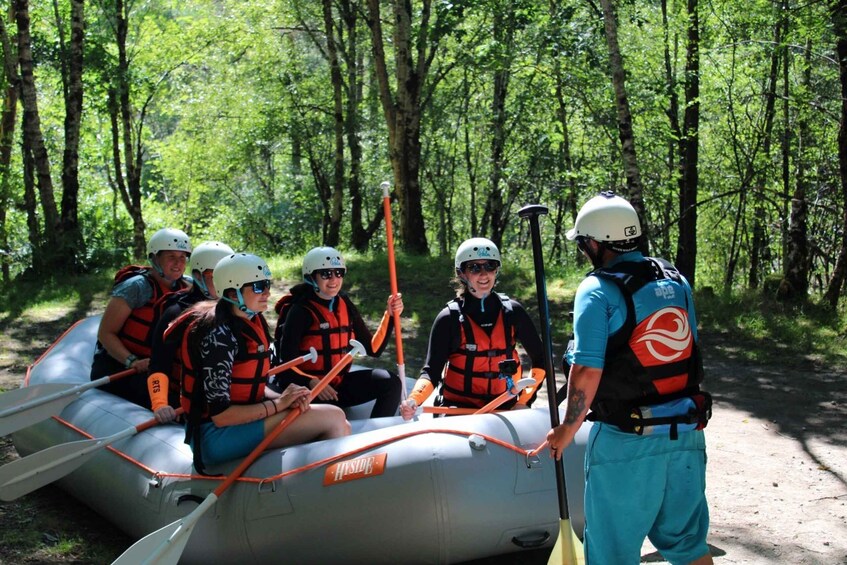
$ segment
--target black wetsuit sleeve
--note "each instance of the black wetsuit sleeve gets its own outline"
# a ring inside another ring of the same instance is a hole
[[[164,339],[164,333],[172,321],[178,317],[184,309],[178,304],[173,304],[164,310],[153,331],[151,346],[151,356],[149,366],[149,374],[160,372],[170,377],[173,364],[179,345],[179,343],[172,340],[168,341]]]
[[[429,339],[426,359],[421,372],[420,377],[429,379],[436,388],[442,380],[442,373],[454,346],[458,341],[456,333],[459,329],[454,326],[451,315],[448,308],[444,308],[434,320]]]

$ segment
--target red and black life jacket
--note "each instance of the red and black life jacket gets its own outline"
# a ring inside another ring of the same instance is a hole
[[[270,332],[265,318],[260,313],[249,320],[239,318],[230,323],[238,341],[238,350],[233,364],[230,388],[230,400],[232,404],[247,405],[259,402],[264,398],[264,391],[270,366]],[[176,363],[180,368],[180,404],[187,415],[190,424],[194,425],[209,418],[208,408],[205,404],[202,379],[198,379],[196,369],[200,363],[197,354],[198,341],[195,330],[197,319],[197,311],[189,309],[177,318],[169,327],[165,335],[167,339],[180,339]]]
[[[318,357],[315,363],[307,362],[298,365],[297,370],[314,377],[322,377],[334,367],[348,351],[350,341],[354,336],[350,315],[351,306],[347,294],[340,294],[334,302],[335,308],[331,311],[326,305],[306,298],[288,294],[279,299],[274,309],[279,315],[276,335],[278,340],[281,336],[281,332],[290,308],[295,303],[303,307],[311,316],[311,323],[305,330],[299,345],[299,355],[307,356],[312,346],[318,351]],[[344,370],[330,385],[337,386],[348,371]]]
[[[519,369],[513,380],[519,380],[521,375],[519,356],[515,348],[515,331],[512,319],[512,307],[509,297],[499,293],[495,293],[500,299],[501,307],[494,325],[488,332],[462,312],[460,301],[454,300],[447,304],[452,318],[460,330],[459,342],[450,355],[444,371],[441,392],[445,404],[454,402],[481,407],[506,391],[508,387],[507,380],[500,377],[499,362],[508,359],[513,359],[517,362]]]
[[[703,377],[702,359],[688,319],[689,295],[684,289],[680,272],[667,261],[647,257],[645,261],[622,262],[611,267],[597,269],[590,274],[615,283],[621,291],[627,303],[626,321],[620,329],[609,337],[601,381],[591,407],[595,419],[609,421],[617,414],[628,418],[630,409],[635,406],[657,404],[698,393]],[[637,324],[633,296],[649,284],[661,280],[669,280],[684,300],[649,313]]]
[[[115,275],[114,284],[116,285],[135,276],[143,276],[150,286],[152,291],[152,297],[148,302],[141,306],[132,310],[117,335],[121,341],[130,352],[142,358],[149,358],[151,354],[152,332],[164,310],[167,298],[174,293],[190,293],[190,286],[183,280],[179,280],[179,289],[165,290],[153,276],[151,268],[137,265],[129,265],[119,270]]]

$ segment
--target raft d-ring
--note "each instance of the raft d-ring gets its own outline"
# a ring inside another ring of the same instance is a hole
[[[481,451],[485,449],[487,445],[486,439],[482,436],[478,434],[472,434],[468,436],[469,444],[473,450]]]
[[[536,467],[540,465],[540,459],[538,453],[534,453],[533,451],[527,451],[525,458],[526,467],[529,469]]]
[[[148,480],[148,484],[150,488],[157,489],[161,487],[162,479],[160,474],[156,473]]]
[[[275,493],[277,489],[276,485],[276,481],[274,480],[261,479],[258,483],[258,491],[260,494],[269,492],[271,493]]]

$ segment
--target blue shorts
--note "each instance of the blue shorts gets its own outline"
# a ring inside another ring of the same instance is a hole
[[[586,562],[591,565],[612,565],[639,564],[643,539],[648,538],[667,561],[673,564],[691,562],[709,552],[706,540],[709,526],[709,512],[705,494],[705,471],[706,463],[705,438],[702,430],[680,433],[677,440],[670,440],[668,434],[644,436],[623,432],[613,425],[596,422],[591,430],[586,451],[585,540]]]
[[[264,438],[264,419],[238,425],[219,427],[212,422],[203,423],[200,428],[201,444],[201,455],[204,466],[212,466],[231,460],[243,458],[259,445]]]

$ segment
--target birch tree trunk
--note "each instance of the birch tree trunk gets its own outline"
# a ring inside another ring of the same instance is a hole
[[[17,51],[8,35],[5,19],[0,16],[0,44],[2,44],[4,69],[5,87],[2,112],[0,119],[0,266],[3,282],[8,283],[11,279],[9,254],[10,250],[8,234],[6,227],[7,210],[13,200],[10,183],[10,168],[17,115],[17,107],[19,96],[20,80],[18,72],[18,62]],[[9,20],[14,21],[13,12]],[[17,45],[17,37],[13,43]]]
[[[41,128],[38,106],[31,44],[29,7],[28,0],[15,0],[14,6],[18,32],[18,48],[21,84],[21,99],[23,107],[23,131],[32,159],[34,170],[34,183],[37,188],[43,216],[43,236],[36,237],[36,241],[30,241],[33,245],[33,265],[38,271],[49,266],[53,261],[46,255],[58,249],[60,230],[59,216],[55,201],[55,197],[50,170],[50,163]]]
[[[648,220],[643,200],[643,191],[637,159],[635,140],[632,125],[632,117],[625,82],[625,71],[617,36],[617,24],[613,0],[600,0],[603,13],[605,35],[609,51],[610,63],[617,115],[619,138],[621,142],[621,151],[624,171],[627,183],[628,198],[641,219],[643,235],[641,246],[642,251],[646,252],[649,245],[648,228]]]

